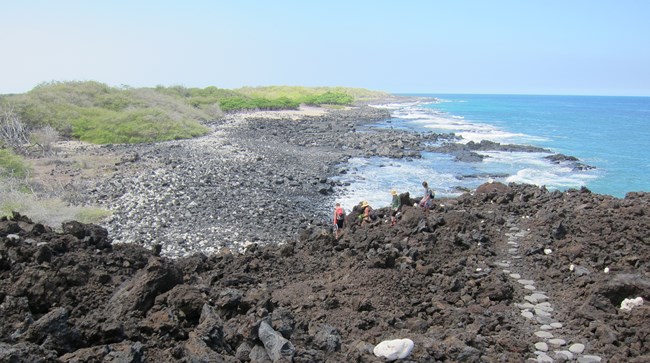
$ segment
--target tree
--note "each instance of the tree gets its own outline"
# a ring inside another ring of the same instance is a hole
[[[26,126],[20,119],[18,115],[14,112],[13,107],[5,105],[0,105],[0,142],[1,142],[17,151],[22,151],[25,145],[29,143],[29,139],[28,138],[29,132]]]
[[[41,148],[43,156],[48,155],[52,152],[53,145],[57,142],[59,138],[59,134],[53,127],[48,125],[31,133],[31,139],[33,143]]]

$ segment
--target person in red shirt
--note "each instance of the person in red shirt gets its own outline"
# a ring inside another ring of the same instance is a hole
[[[333,221],[335,234],[335,238],[339,239],[338,238],[338,233],[339,229],[343,228],[345,221],[345,212],[343,208],[341,207],[340,203],[336,203],[335,206],[334,216]]]

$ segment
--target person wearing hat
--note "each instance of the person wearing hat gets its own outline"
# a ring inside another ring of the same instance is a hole
[[[366,223],[372,223],[372,209],[367,201],[363,201],[361,204],[361,207],[363,211],[361,223],[363,225]]]
[[[396,223],[397,214],[398,214],[401,207],[401,199],[396,190],[391,190],[392,199],[391,206],[391,226],[394,226]]]

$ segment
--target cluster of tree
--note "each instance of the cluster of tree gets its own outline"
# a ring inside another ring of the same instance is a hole
[[[315,105],[322,105],[326,104],[331,105],[350,105],[353,101],[353,97],[344,93],[334,92],[328,92],[318,95],[309,96],[304,99],[304,104]]]
[[[224,99],[219,102],[221,109],[225,112],[230,112],[242,110],[281,110],[298,109],[300,102],[284,97],[276,99],[257,98],[239,97],[234,97],[230,98]]]

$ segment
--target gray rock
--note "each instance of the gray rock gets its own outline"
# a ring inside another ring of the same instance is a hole
[[[258,336],[264,345],[264,347],[271,361],[275,362],[283,358],[292,359],[295,352],[295,349],[292,343],[286,339],[279,333],[272,328],[267,322],[261,321],[258,331]]]
[[[583,276],[591,274],[591,271],[587,268],[583,266],[575,266],[574,271],[574,273],[578,276]]]
[[[578,358],[578,363],[598,363],[602,361],[602,358],[598,356],[592,355],[585,355],[583,356]]]
[[[252,348],[251,344],[245,341],[244,340],[237,348],[235,354],[235,358],[242,362],[250,360],[250,357]]]
[[[573,360],[574,358],[574,354],[567,350],[562,350],[560,351],[556,351],[556,359],[562,358],[566,360]]]
[[[569,348],[569,351],[575,354],[582,354],[585,349],[585,345],[584,345],[580,343],[574,343],[576,344],[572,344]]]
[[[39,344],[44,348],[50,350],[55,350],[61,353],[69,352],[78,343],[77,340],[81,339],[79,332],[71,330],[68,323],[68,312],[63,308],[56,308],[43,316],[31,325],[29,327],[24,335],[27,341]]]
[[[320,349],[328,353],[339,351],[341,347],[342,339],[340,334],[337,329],[329,325],[325,324],[325,325],[320,326],[318,330],[314,336],[314,345]]]
[[[548,350],[548,345],[544,342],[538,342],[534,344],[536,350],[543,352],[547,352]]]
[[[259,345],[256,345],[251,348],[250,352],[249,357],[251,363],[271,363],[273,362],[269,357],[264,347]]]

